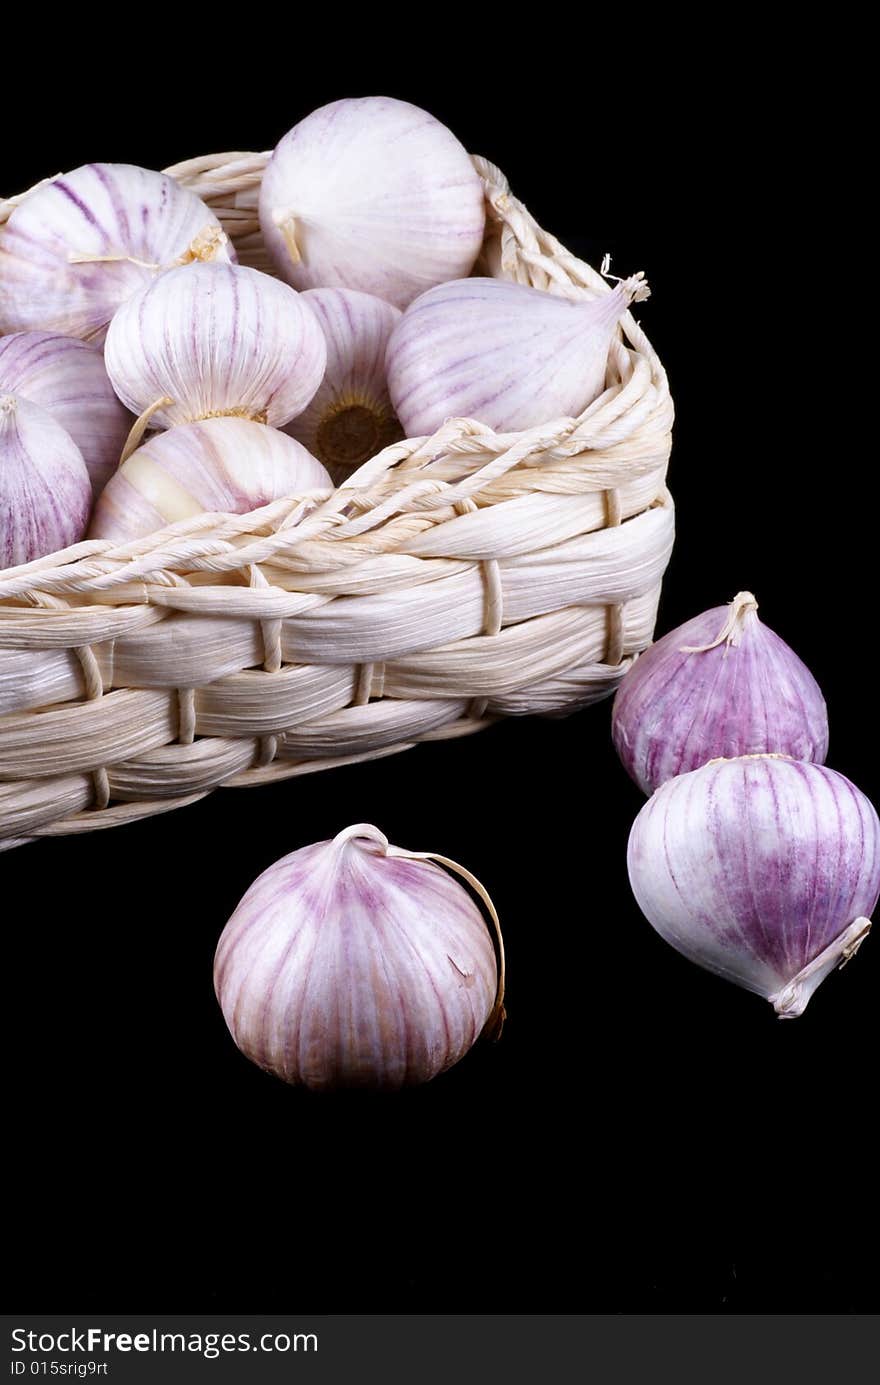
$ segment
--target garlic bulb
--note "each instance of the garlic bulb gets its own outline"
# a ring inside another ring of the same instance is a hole
[[[249,1059],[288,1082],[316,1089],[360,1086],[394,1088],[427,1081],[462,1058],[483,1031],[491,1032],[502,1014],[503,962],[500,980],[491,937],[481,913],[463,888],[424,856],[392,847],[375,827],[361,824],[341,832],[336,838],[293,851],[259,876],[237,907],[219,940],[214,963],[215,991],[233,1039]],[[467,878],[488,903],[488,898],[473,877],[441,856],[436,858]]]
[[[26,563],[76,543],[84,536],[91,504],[91,485],[83,457],[73,440],[45,410],[23,398],[9,393],[0,395],[0,569]]]
[[[306,409],[285,427],[287,432],[305,445],[327,467],[336,485],[365,461],[402,436],[402,429],[393,413],[385,376],[385,352],[390,334],[401,312],[378,297],[353,290],[331,288],[306,291],[302,297],[316,315],[327,345],[327,363],[323,381]]]
[[[262,181],[259,210],[264,241],[279,273],[296,288],[347,287],[374,294],[401,308],[431,286],[469,274],[481,247],[485,221],[483,187],[468,154],[451,132],[428,113],[407,102],[381,96],[339,100],[314,111],[284,136],[271,156]]]
[[[433,433],[450,417],[470,417],[498,431],[521,431],[563,416],[578,416],[604,387],[608,354],[617,323],[631,303],[648,297],[649,288],[638,273],[598,299],[577,301],[501,280],[480,277],[444,284],[422,295],[405,313],[391,334],[386,359],[389,391],[396,412],[408,436],[419,437]]]
[[[666,782],[643,807],[632,828],[628,851],[629,879],[642,912],[665,940],[695,963],[767,998],[782,1018],[800,1015],[823,978],[851,957],[870,929],[869,917],[880,894],[880,823],[870,801],[843,776],[827,768],[782,757],[758,755],[714,762]]]
[[[711,759],[774,751],[802,761],[824,762],[828,746],[828,717],[822,693],[809,670],[783,640],[759,620],[757,603],[750,592],[740,592],[729,606],[714,608],[672,630],[643,653],[620,682],[613,709],[612,734],[619,757],[630,775],[648,795],[670,777],[695,769]]]
[[[177,427],[155,435],[124,462],[105,488],[96,505],[89,536],[124,543],[201,512],[245,513],[285,496],[333,489],[325,469],[297,442],[273,428],[238,418],[215,418]]]
[[[16,393],[46,410],[69,434],[81,451],[91,479],[93,495],[97,496],[117,467],[132,421],[131,416],[118,399],[108,379],[100,350],[78,339],[51,333],[33,331],[0,337],[0,393]]]
[[[132,294],[162,270],[194,260],[236,258],[216,217],[197,196],[164,174],[125,164],[94,163],[82,166],[35,189],[13,211],[0,235],[0,334],[39,329],[99,341],[116,309]]]
[[[238,265],[207,263],[172,269],[132,296],[116,313],[107,335],[104,358],[111,381],[120,399],[139,416],[163,398],[169,401],[152,415],[152,426],[163,426],[221,415],[241,416],[280,427],[305,408],[319,386],[326,364],[326,346],[317,320],[302,298],[286,285],[258,271]]]

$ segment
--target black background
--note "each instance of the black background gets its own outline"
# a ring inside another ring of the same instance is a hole
[[[878,1304],[874,1139],[880,945],[870,940],[853,966],[824,983],[803,1019],[782,1025],[765,1003],[695,969],[665,945],[643,920],[628,890],[624,846],[642,797],[615,762],[606,703],[563,721],[506,722],[477,737],[259,790],[221,790],[199,805],[144,824],[29,846],[0,857],[10,1081],[6,1135],[14,1309],[25,1311],[872,1311]],[[205,39],[179,22],[114,40],[99,61],[85,58],[81,26],[53,30],[54,62],[40,68],[37,94],[30,66],[4,95],[10,117],[1,167],[4,193],[94,158],[159,166],[214,149],[267,149],[305,112],[337,96],[381,92],[421,103],[502,168],[538,220],[595,265],[610,250],[618,273],[644,268],[654,293],[638,314],[667,366],[678,412],[669,482],[678,506],[678,537],[661,604],[659,632],[750,587],[766,620],[807,660],[826,692],[832,724],[830,762],[880,802],[869,650],[875,639],[874,507],[869,425],[858,420],[864,360],[840,329],[855,196],[827,131],[841,113],[825,86],[800,74],[797,51],[743,41],[731,57],[728,33],[691,33],[692,55],[672,64],[650,36],[569,31],[559,17],[497,42],[498,14],[480,38],[453,33],[439,46],[413,32],[393,57],[390,16],[366,31],[273,33],[266,13]],[[359,820],[374,821],[399,845],[443,852],[469,865],[493,893],[505,927],[510,971],[507,1030],[500,1045],[482,1048],[428,1087],[391,1098],[309,1097],[257,1071],[234,1049],[213,996],[210,967],[217,936],[248,884],[277,857]]]

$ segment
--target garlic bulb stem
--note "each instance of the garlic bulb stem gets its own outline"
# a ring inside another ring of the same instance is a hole
[[[488,892],[479,880],[466,868],[453,860],[437,853],[412,851],[389,845],[387,837],[375,826],[361,823],[350,826],[339,833],[333,840],[333,847],[342,848],[353,839],[368,840],[376,843],[381,855],[405,859],[430,861],[441,865],[463,879],[474,891],[482,901],[493,923],[498,957],[498,985],[494,1005],[484,1025],[481,1037],[496,1040],[500,1037],[506,1013],[504,1007],[505,979],[506,974],[504,945],[498,913]]]
[[[843,967],[855,954],[871,929],[871,920],[861,916],[848,926],[838,937],[813,959],[789,982],[777,992],[767,997],[781,1019],[798,1017],[802,1014],[814,992],[825,978],[837,967]]]
[[[742,637],[746,616],[758,611],[758,604],[751,592],[744,591],[737,594],[729,606],[726,620],[715,639],[708,644],[695,646],[682,646],[680,653],[701,653],[710,651],[724,643],[729,647],[739,645]]]
[[[472,873],[455,861],[437,853],[414,852],[391,845],[385,855],[407,859],[432,861],[441,865],[464,879],[481,899],[493,923],[498,953],[498,987],[494,1004],[482,1030],[481,1037],[493,1040],[500,1038],[506,1015],[504,1000],[506,971],[504,945],[498,913],[490,896],[483,885]]]
[[[360,823],[352,825],[337,834],[332,843],[334,847],[340,848],[353,839],[357,839],[374,841],[380,846],[381,854],[389,854],[389,845],[387,837],[377,828],[371,824]]]
[[[207,226],[195,236],[186,251],[165,265],[122,254],[110,255],[89,255],[70,252],[67,257],[69,264],[128,263],[150,271],[156,272],[197,261],[202,262],[213,259],[228,242],[227,234],[216,227]]]
[[[162,267],[158,263],[141,260],[133,256],[121,255],[95,256],[71,253],[67,256],[69,264],[112,263],[128,263],[152,271],[157,271]]]
[[[292,265],[300,265],[302,257],[296,238],[296,218],[290,211],[276,211],[271,218],[281,234]]]
[[[130,430],[119,459],[121,465],[132,455],[139,445],[153,415],[160,409],[170,405],[174,402],[170,396],[163,396],[149,405],[135,421]]]

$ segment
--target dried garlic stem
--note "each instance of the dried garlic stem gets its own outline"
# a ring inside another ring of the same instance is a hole
[[[758,611],[758,604],[751,592],[744,591],[737,594],[730,605],[725,623],[717,636],[711,643],[701,646],[686,646],[681,648],[681,653],[707,652],[723,643],[729,647],[738,645],[742,637],[745,619],[750,614]]]
[[[296,238],[296,219],[290,211],[276,211],[273,215],[272,220],[282,234],[288,254],[293,265],[300,264],[302,257]]]
[[[70,251],[68,258],[69,264],[111,263],[124,262],[153,271],[161,270],[162,266],[157,263],[144,261],[132,256],[124,255],[107,255],[99,256],[78,254]]]
[[[390,845],[387,855],[408,859],[433,861],[449,869],[467,882],[483,902],[493,922],[498,952],[498,987],[494,1004],[483,1028],[481,1037],[493,1040],[500,1038],[506,1015],[504,1006],[505,980],[505,954],[499,916],[491,898],[483,885],[470,871],[451,859],[437,853],[413,852]]]
[[[836,967],[841,967],[853,957],[871,929],[871,920],[860,916],[779,991],[768,997],[779,1017],[784,1019],[796,1017],[803,1013],[812,995],[822,981]]]
[[[160,409],[170,405],[174,402],[170,396],[163,396],[149,405],[137,419],[130,430],[122,450],[119,463],[120,467],[129,458],[139,445],[152,417]]]

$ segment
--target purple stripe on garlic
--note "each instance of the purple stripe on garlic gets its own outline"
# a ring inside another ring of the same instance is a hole
[[[346,287],[374,294],[402,308],[431,286],[469,274],[481,247],[485,221],[483,187],[468,153],[450,131],[430,114],[407,102],[383,96],[339,100],[314,111],[285,135],[272,154],[262,181],[259,206],[263,238],[279,273],[295,288]]]
[[[627,851],[630,882],[642,912],[665,940],[695,963],[770,1000],[780,1017],[798,1016],[825,975],[851,957],[867,933],[880,890],[880,823],[870,801],[843,776],[825,767],[776,756],[759,755],[716,761],[666,782],[643,807],[633,826]]]
[[[152,437],[124,462],[97,501],[89,536],[124,543],[201,512],[245,513],[283,497],[332,490],[332,484],[325,468],[296,441],[272,427],[237,418],[214,418],[169,429]]]
[[[251,886],[226,926],[217,946],[214,968],[215,991],[235,1043],[253,1062],[291,1083],[319,1090],[337,1087],[396,1088],[429,1080],[464,1057],[500,1004],[496,956],[486,923],[465,889],[435,864],[397,852],[376,828],[360,824],[327,841],[295,851],[269,868]]]
[[[422,295],[408,308],[392,333],[386,359],[389,390],[394,407],[408,437],[431,435],[450,417],[470,417],[498,431],[521,431],[561,417],[578,416],[604,389],[609,350],[620,318],[632,302],[646,298],[650,290],[640,274],[619,283],[612,292],[590,300],[574,300],[501,280],[476,278],[443,284]]]
[[[306,409],[285,427],[287,432],[306,446],[326,467],[337,485],[357,467],[404,434],[392,409],[385,373],[385,354],[390,334],[401,315],[398,309],[373,295],[347,289],[329,288],[306,291],[302,296],[320,323],[327,347],[327,365],[321,385]]]
[[[139,415],[165,396],[173,402],[154,413],[150,425],[162,427],[227,414],[282,426],[306,407],[320,384],[326,364],[326,349],[319,323],[301,295],[266,274],[238,265],[206,263],[172,269],[132,296],[115,315],[107,335],[105,361],[113,387],[125,405]]]
[[[130,296],[162,270],[197,259],[235,260],[235,255],[215,215],[197,196],[166,175],[128,164],[87,164],[35,189],[13,211],[0,235],[0,334],[42,329],[100,342],[115,311]]]
[[[72,545],[84,537],[91,506],[91,484],[82,454],[65,430],[45,410],[25,399],[9,393],[0,395],[0,570],[26,563]]]
[[[643,653],[622,680],[615,698],[612,720],[613,740],[625,769],[648,795],[671,777],[694,769],[714,758],[777,752],[803,761],[824,762],[828,746],[828,720],[824,698],[812,674],[787,644],[757,617],[758,604],[750,592],[740,592],[729,606],[714,608],[672,630]]]
[[[108,379],[101,350],[78,339],[54,333],[34,331],[0,337],[0,393],[16,393],[45,409],[70,435],[81,451],[90,476],[94,496],[98,495],[116,468],[133,419],[117,397]]]

